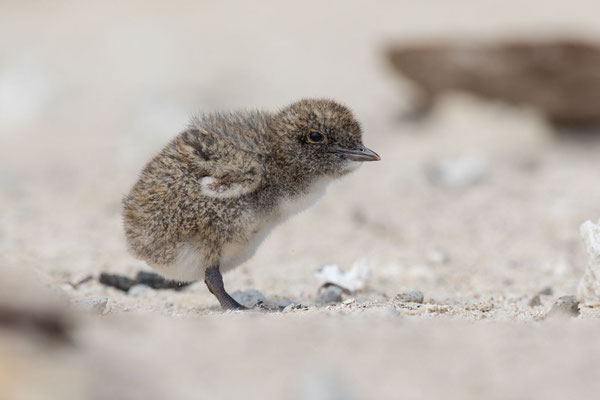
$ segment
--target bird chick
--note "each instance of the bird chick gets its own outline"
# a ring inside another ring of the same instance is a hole
[[[363,145],[360,125],[347,108],[331,100],[321,99],[306,99],[294,103],[275,113],[252,111],[207,114],[193,119],[188,128],[177,136],[145,166],[140,177],[123,201],[123,219],[128,245],[133,254],[147,263],[166,278],[184,281],[203,279],[224,309],[245,309],[224,290],[222,273],[232,269],[249,259],[272,229],[287,218],[311,205],[322,195],[330,182],[351,172],[362,162],[379,160],[380,156]]]

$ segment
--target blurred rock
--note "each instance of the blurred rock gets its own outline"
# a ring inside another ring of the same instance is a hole
[[[563,127],[600,126],[600,102],[597,97],[600,92],[600,48],[595,44],[572,40],[558,40],[545,42],[516,41],[493,44],[449,42],[445,41],[396,45],[388,49],[386,55],[394,70],[400,75],[414,82],[420,91],[414,109],[421,113],[427,112],[439,96],[450,91],[457,90],[471,93],[486,98],[495,99],[513,104],[534,106],[544,113],[551,123]]]
[[[568,316],[575,317],[579,315],[579,302],[575,296],[563,296],[558,298],[547,315],[549,317],[553,317]]]
[[[553,290],[552,287],[549,286],[544,288],[539,292],[539,295],[551,295],[553,294]]]
[[[483,157],[475,155],[465,155],[465,156],[443,159],[435,162],[427,168],[426,172],[430,182],[437,186],[449,189],[459,189],[474,185],[484,180],[489,174],[489,162]]]
[[[191,284],[193,282],[181,282],[168,280],[153,272],[138,271],[135,280],[123,275],[115,274],[101,273],[99,277],[99,282],[107,286],[113,287],[119,290],[127,292],[131,289],[132,286],[141,284],[154,289],[168,289],[181,290]]]
[[[244,291],[237,290],[230,295],[239,303],[249,308],[253,308],[258,305],[265,304],[266,300],[265,296],[259,291],[255,289],[248,289]]]
[[[588,264],[578,288],[578,299],[587,306],[600,306],[600,220],[597,225],[588,220],[581,226],[580,231],[585,243],[588,256]]]
[[[344,289],[336,285],[329,285],[320,292],[315,299],[315,304],[320,305],[326,305],[340,303],[342,300],[343,290]]]
[[[542,304],[541,299],[539,294],[537,295],[535,295],[529,302],[529,306],[534,307],[541,306]]]
[[[29,268],[7,268],[0,265],[0,325],[0,334],[12,334],[32,343],[48,340],[56,343],[67,344],[72,343],[72,331],[76,324],[76,315],[69,310],[67,298],[59,288],[47,281],[46,277]]]
[[[292,303],[288,305],[281,311],[284,313],[288,313],[292,311],[294,309],[295,305],[296,304]]]
[[[127,292],[136,282],[128,277],[122,275],[103,273],[101,273],[99,277],[99,282],[107,286],[113,287],[119,290]]]
[[[181,290],[192,283],[190,282],[183,282],[168,280],[157,274],[153,272],[143,271],[139,271],[136,275],[136,282],[139,284],[143,284],[154,289],[168,289]]]
[[[134,297],[146,297],[150,296],[155,292],[154,289],[142,284],[135,284],[129,289],[127,293],[131,296]]]
[[[348,272],[342,272],[337,264],[325,265],[314,274],[321,285],[333,284],[352,292],[363,289],[371,273],[371,269],[365,258],[355,261]]]
[[[416,291],[411,291],[398,294],[395,298],[395,300],[402,302],[409,302],[422,304],[424,300],[424,293],[418,290],[414,290]]]

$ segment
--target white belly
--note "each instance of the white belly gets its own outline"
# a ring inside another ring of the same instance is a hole
[[[284,198],[273,212],[269,215],[258,217],[255,227],[251,231],[246,241],[228,243],[223,246],[220,261],[220,271],[225,272],[235,268],[250,259],[255,253],[259,246],[276,226],[290,217],[310,207],[324,195],[331,179],[324,179],[313,184],[307,194],[291,198]],[[208,266],[203,264],[202,243],[189,243],[181,247],[173,265],[167,267],[155,266],[157,270],[167,278],[185,281],[200,280],[204,279],[204,272]]]
[[[257,249],[275,227],[292,216],[307,209],[314,204],[325,194],[327,187],[331,180],[327,179],[316,183],[307,194],[293,198],[283,198],[278,207],[271,215],[264,218],[250,236],[248,241],[243,243],[229,243],[223,247],[221,263],[221,271],[225,272],[242,264],[251,258],[255,253]]]

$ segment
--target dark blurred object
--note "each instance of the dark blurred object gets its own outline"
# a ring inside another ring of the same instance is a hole
[[[534,106],[541,110],[554,125],[563,128],[584,128],[600,126],[600,46],[573,40],[561,40],[548,42],[535,42],[517,41],[494,44],[482,44],[446,42],[398,45],[390,46],[385,54],[397,73],[417,84],[420,91],[415,106],[417,112],[424,113],[430,109],[437,96],[451,90],[465,91],[487,98],[501,100],[509,103]]]
[[[111,274],[105,273],[101,273],[99,277],[99,283],[127,292],[136,282],[136,281],[125,276],[121,275]]]
[[[192,282],[182,282],[167,280],[156,274],[151,272],[139,271],[136,276],[135,280],[122,275],[104,273],[100,273],[99,282],[105,285],[127,292],[133,286],[137,284],[142,284],[150,287],[154,289],[169,289],[180,290],[189,285]]]
[[[0,355],[3,340],[7,339],[6,334],[15,334],[27,341],[37,342],[41,339],[48,339],[53,342],[66,344],[72,342],[71,334],[76,325],[75,316],[69,311],[68,302],[61,289],[56,286],[32,269],[26,268],[13,268],[0,265],[0,325]],[[0,398],[4,398],[0,389]]]
[[[14,304],[4,302],[0,304],[0,329],[11,328],[22,332],[26,331],[38,334],[48,338],[62,342],[71,342],[71,330],[73,326],[73,322],[67,318],[66,313],[61,309],[53,305],[49,307],[42,303],[33,302],[29,303],[18,303]]]

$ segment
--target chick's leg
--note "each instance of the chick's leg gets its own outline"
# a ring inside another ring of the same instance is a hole
[[[223,282],[223,278],[218,266],[214,266],[206,269],[205,274],[205,282],[210,292],[216,297],[223,309],[238,310],[243,310],[248,308],[240,304],[229,295],[225,290]]]

